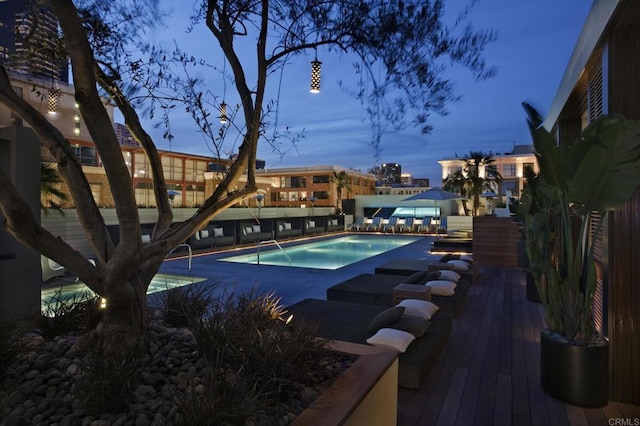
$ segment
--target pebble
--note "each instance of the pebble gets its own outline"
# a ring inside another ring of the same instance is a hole
[[[152,350],[135,391],[134,399],[125,413],[105,413],[95,417],[88,414],[83,405],[83,394],[76,394],[76,387],[81,390],[82,365],[83,359],[74,346],[76,336],[65,335],[47,342],[34,335],[36,349],[21,359],[20,363],[10,367],[0,379],[0,398],[6,406],[9,418],[0,420],[0,426],[51,424],[63,426],[110,426],[115,425],[130,426],[145,426],[178,424],[179,408],[177,404],[178,396],[188,392],[202,392],[207,363],[199,356],[197,343],[192,332],[185,328],[172,328],[161,323],[158,315],[154,315],[149,328],[150,346]],[[269,424],[280,425],[292,424],[297,414],[316,397],[328,377],[335,377],[336,362],[323,363],[325,374],[318,374],[316,378],[317,385],[307,386],[301,384],[295,387],[301,390],[291,400],[283,401],[282,406],[276,406],[273,413],[269,413],[247,420],[244,426]]]

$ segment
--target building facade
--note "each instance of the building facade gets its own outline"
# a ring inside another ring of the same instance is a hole
[[[510,195],[518,199],[525,183],[524,174],[524,170],[527,168],[533,169],[536,174],[539,170],[534,152],[533,145],[515,145],[512,151],[507,153],[492,153],[494,160],[493,164],[501,175],[503,179],[496,189],[496,194],[501,197],[511,194]],[[442,168],[442,180],[446,179],[458,171],[463,170],[463,160],[460,158],[451,158],[438,161]],[[484,176],[484,172],[480,170],[481,175]]]
[[[380,181],[383,185],[387,185],[402,184],[402,174],[401,165],[397,163],[383,163],[380,168]]]
[[[260,178],[269,178],[271,185],[266,189],[265,198],[266,204],[275,207],[336,207],[338,199],[337,185],[331,177],[344,171],[347,175],[350,183],[348,188],[342,188],[341,199],[353,198],[358,195],[368,195],[375,194],[375,187],[376,179],[373,175],[337,166],[318,165],[318,166],[256,170],[256,176]]]
[[[640,120],[640,80],[637,73],[640,68],[640,2],[633,0],[595,0],[543,125],[560,140],[571,144],[586,125],[604,114],[620,114],[629,119]],[[598,287],[594,296],[593,318],[597,329],[609,339],[609,378],[610,400],[640,405],[640,287],[636,284],[640,271],[640,189],[636,188],[635,194],[623,209],[610,213],[603,225],[602,241],[597,242],[594,257],[598,265]],[[591,226],[597,226],[597,217]]]

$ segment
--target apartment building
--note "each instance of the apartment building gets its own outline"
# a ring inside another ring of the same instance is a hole
[[[492,153],[497,171],[501,174],[503,180],[496,188],[498,196],[504,196],[509,192],[513,197],[518,198],[524,186],[525,181],[524,176],[524,170],[527,168],[532,168],[536,174],[539,170],[534,153],[533,145],[515,145],[511,152],[501,153]],[[442,168],[442,180],[446,179],[458,171],[463,170],[463,160],[460,158],[451,158],[438,161]],[[484,172],[480,170],[482,176]]]
[[[316,166],[256,170],[257,178],[267,178],[271,180],[271,186],[266,188],[265,205],[276,207],[333,207],[337,206],[338,195],[337,184],[333,179],[334,174],[345,172],[348,177],[349,185],[341,189],[341,199],[353,198],[358,195],[375,195],[376,176],[370,174],[337,166],[323,165]]]

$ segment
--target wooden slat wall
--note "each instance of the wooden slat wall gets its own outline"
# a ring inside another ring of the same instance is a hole
[[[521,231],[519,225],[510,218],[506,217],[486,216],[478,216],[474,217],[473,230],[473,251],[474,261],[483,266],[496,266],[508,268],[517,268],[523,266],[523,251]]]
[[[621,211],[613,213],[610,220],[609,261],[609,319],[610,355],[611,398],[616,401],[640,404],[640,286],[638,281],[640,277],[640,191],[636,191],[634,199]]]
[[[640,287],[639,283],[640,273],[640,190],[637,190],[633,199],[623,210],[610,215],[609,250],[609,303],[610,375],[611,399],[618,401],[640,404]],[[630,119],[640,119],[640,102],[637,94],[640,93],[640,39],[639,35],[640,11],[637,2],[627,2],[627,7],[634,9],[635,13],[624,13],[625,19],[635,21],[634,27],[622,26],[609,36],[607,61],[608,67],[607,92],[609,109],[607,113],[618,113]]]

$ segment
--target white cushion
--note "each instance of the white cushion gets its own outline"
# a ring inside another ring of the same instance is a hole
[[[201,236],[200,238],[200,231],[196,231],[196,233],[194,235],[195,240],[200,240]]]
[[[388,328],[382,328],[367,340],[367,343],[374,346],[393,349],[397,350],[402,353],[405,352],[410,343],[415,340],[415,336],[410,333],[404,331]]]
[[[252,226],[245,226],[244,229],[245,235],[251,234],[253,233],[253,229]]]
[[[284,229],[284,226],[281,224],[278,225],[278,230],[281,231],[285,230]]]
[[[457,283],[461,277],[458,273],[452,270],[439,270],[440,275],[440,279],[451,281]]]
[[[400,302],[395,306],[405,307],[405,315],[410,315],[417,316],[423,319],[431,319],[432,315],[436,313],[439,307],[431,302],[422,300],[412,299],[405,299]]]
[[[315,221],[310,221],[312,220],[308,221],[308,227],[311,228],[315,227],[316,226]]]
[[[141,239],[143,244],[144,243],[149,243],[151,242],[151,238],[149,234],[142,234]]]
[[[224,232],[223,228],[215,227],[217,228],[213,228],[214,236],[215,237],[222,237],[224,236]]]
[[[463,271],[467,271],[469,267],[468,263],[462,260],[450,260],[446,263],[452,265],[454,270]]]
[[[468,263],[472,263],[473,261],[473,257],[469,255],[461,255],[460,258],[460,260],[466,261]]]
[[[261,231],[261,226],[259,225],[253,225],[252,227],[253,233],[260,233]]]
[[[201,230],[200,233],[200,238],[205,239],[203,238],[208,238],[209,236],[209,231],[205,229],[206,230]]]
[[[425,284],[431,288],[431,294],[438,296],[453,296],[455,293],[455,288],[457,287],[456,283],[450,281],[444,280],[433,280],[435,281],[430,281]]]
[[[284,225],[284,229],[287,230],[291,230],[292,228],[292,224],[288,222],[285,222]]]

